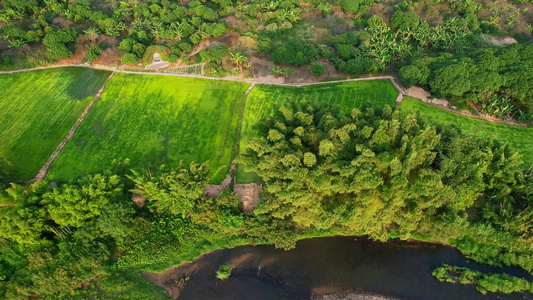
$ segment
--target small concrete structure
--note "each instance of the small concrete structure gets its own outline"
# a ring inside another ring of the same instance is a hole
[[[170,63],[162,60],[160,54],[158,53],[154,53],[153,58],[153,63],[145,67],[145,69],[152,70],[160,70],[166,68],[170,65]]]

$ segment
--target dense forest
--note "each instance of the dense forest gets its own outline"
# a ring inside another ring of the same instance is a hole
[[[490,265],[519,266],[529,272],[533,271],[532,223],[533,183],[531,170],[523,170],[519,153],[496,142],[462,134],[457,128],[437,126],[415,114],[403,114],[388,107],[382,110],[371,108],[355,109],[349,114],[341,114],[333,107],[313,107],[303,102],[280,107],[275,116],[264,120],[258,127],[262,138],[250,141],[248,150],[237,159],[262,177],[266,185],[259,204],[252,214],[243,214],[239,208],[239,199],[229,188],[217,198],[203,197],[203,191],[210,179],[206,163],[193,163],[173,169],[162,166],[159,170],[130,171],[126,162],[114,165],[108,172],[83,177],[62,183],[37,182],[29,186],[11,184],[1,193],[0,246],[0,293],[8,299],[24,297],[115,298],[152,297],[155,288],[142,281],[140,270],[164,268],[181,259],[191,259],[211,249],[247,244],[272,244],[289,250],[299,238],[333,235],[367,235],[376,240],[385,241],[391,238],[410,238],[451,244],[473,259]],[[488,288],[483,275],[475,273],[468,283],[482,283],[480,290],[508,292],[528,290],[530,283],[511,277],[495,282]],[[454,281],[453,277],[445,277],[446,270],[437,269],[434,274],[442,280]],[[509,282],[521,285],[510,290]]]
[[[464,108],[466,100],[472,100],[484,113],[497,117],[529,122],[532,118],[530,97],[525,97],[531,84],[528,73],[516,70],[506,62],[497,66],[488,60],[482,69],[472,68],[480,54],[471,49],[483,48],[505,61],[498,47],[513,43],[530,44],[532,30],[532,1],[516,0],[494,0],[489,2],[440,0],[409,1],[367,0],[283,0],[259,0],[243,1],[217,0],[176,2],[167,0],[130,1],[5,0],[0,5],[0,69],[14,69],[51,64],[55,62],[86,62],[109,66],[125,65],[132,68],[151,63],[153,53],[160,53],[163,60],[180,65],[206,63],[205,74],[209,76],[220,76],[244,74],[251,77],[252,60],[268,60],[275,63],[269,70],[275,76],[286,77],[336,75],[369,75],[381,73],[395,73],[403,67],[401,74],[407,85],[417,84],[429,88],[434,95],[452,97]],[[487,90],[481,84],[499,80],[504,84]],[[532,52],[524,47],[512,51]],[[442,80],[438,77],[449,76],[455,79]],[[527,70],[529,64],[525,63],[522,70]],[[414,70],[421,65],[425,65],[422,70]],[[525,60],[531,60],[524,52]],[[517,84],[513,78],[521,78]],[[465,78],[456,74],[466,74]]]

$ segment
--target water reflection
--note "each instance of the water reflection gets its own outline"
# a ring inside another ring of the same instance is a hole
[[[520,269],[510,268],[498,269],[477,264],[468,260],[453,248],[435,244],[400,241],[391,241],[387,243],[374,242],[365,238],[340,237],[303,240],[298,242],[296,248],[289,251],[280,250],[270,246],[244,246],[233,249],[217,251],[204,256],[190,264],[170,269],[160,274],[145,274],[151,281],[167,289],[171,297],[178,299],[307,299],[325,300],[344,299],[533,299],[532,294],[521,294],[505,295],[497,294],[481,295],[474,287],[441,283],[431,276],[431,271],[443,263],[461,266],[466,266],[484,271],[500,272],[504,271],[516,276],[523,276],[533,281],[532,276]],[[232,275],[226,281],[218,281],[214,275],[220,265],[230,263],[233,267]]]

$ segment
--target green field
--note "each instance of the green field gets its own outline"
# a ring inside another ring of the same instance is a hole
[[[113,160],[121,162],[129,158],[129,168],[157,167],[163,163],[175,167],[182,159],[185,163],[210,161],[210,167],[213,172],[223,166],[229,166],[231,158],[242,95],[249,85],[244,83],[163,76],[128,75],[117,73],[108,84],[104,92],[76,133],[52,165],[48,177],[54,180],[66,180],[84,174],[100,172],[109,168]],[[212,182],[219,182],[225,177],[226,167],[213,178]]]
[[[405,97],[401,106],[402,111],[418,111],[423,116],[439,124],[446,125],[456,125],[465,133],[488,138],[497,140],[506,144],[522,153],[525,166],[528,167],[533,163],[533,127],[522,127],[493,123],[456,114],[424,103],[416,99]]]
[[[261,85],[255,86],[248,96],[241,131],[240,152],[245,151],[245,142],[257,137],[257,133],[253,127],[263,118],[273,115],[274,110],[290,99],[296,101],[303,100],[307,100],[312,104],[326,103],[337,106],[343,112],[349,112],[354,108],[361,108],[364,103],[368,103],[375,107],[383,107],[387,105],[394,107],[398,93],[389,80],[375,80],[359,81],[308,86],[304,87],[285,87],[266,85]],[[256,182],[260,179],[254,174],[244,172],[243,166],[239,166],[237,174],[238,183]]]
[[[13,179],[28,180],[34,177],[71,128],[98,90],[103,84],[110,72],[98,71],[86,68],[69,67],[65,68],[34,71],[9,74],[0,74],[0,167],[7,171],[8,177]]]

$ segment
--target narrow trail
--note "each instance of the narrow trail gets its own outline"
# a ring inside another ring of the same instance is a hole
[[[0,74],[9,74],[33,71],[69,67],[81,67],[99,70],[105,70],[117,73],[130,74],[160,76],[187,77],[185,78],[197,78],[209,80],[226,81],[240,82],[254,84],[273,85],[278,86],[295,87],[299,87],[330,84],[335,83],[360,81],[373,80],[379,80],[386,79],[390,80],[395,88],[402,94],[404,94],[404,92],[396,82],[394,76],[385,76],[365,77],[350,79],[335,80],[322,82],[294,83],[277,83],[253,79],[225,78],[208,77],[204,75],[188,74],[164,73],[166,72],[133,71],[123,70],[115,68],[99,66],[94,66],[82,64],[67,64],[65,65],[59,65],[26,69],[7,71],[0,71]]]
[[[50,166],[70,139],[71,139],[76,131],[84,120],[87,115],[92,107],[95,103],[101,96],[107,84],[113,76],[115,72],[112,72],[103,84],[91,102],[87,106],[82,114],[75,123],[70,130],[63,140],[49,158],[32,181],[31,182],[42,181],[46,175],[48,170]]]
[[[248,96],[251,91],[255,86],[255,83],[252,83],[244,93],[243,95],[239,113],[239,117],[237,127],[236,129],[235,140],[233,148],[233,152],[232,156],[234,160],[239,154],[240,141],[240,137],[242,126],[244,115],[247,99]]]

